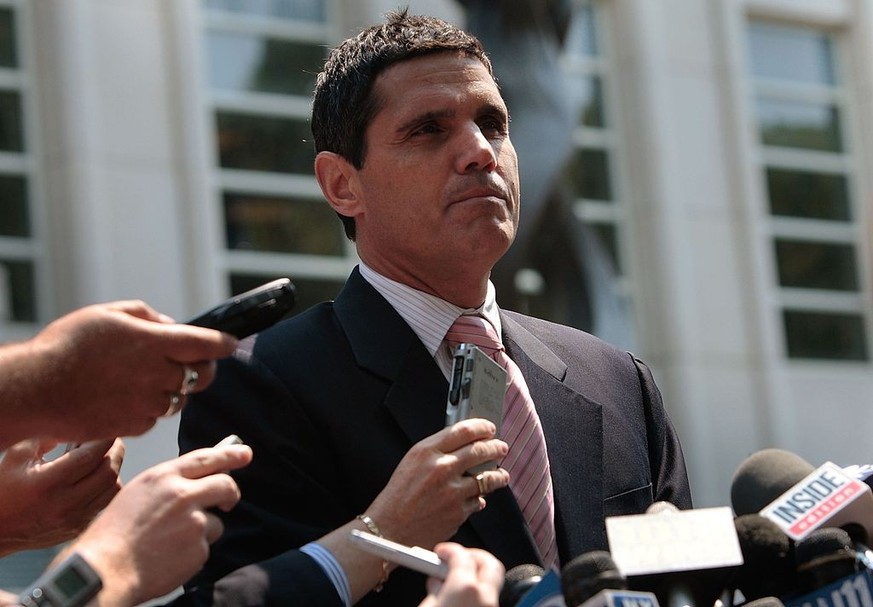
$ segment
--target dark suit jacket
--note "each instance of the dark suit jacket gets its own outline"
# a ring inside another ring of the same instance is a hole
[[[212,444],[234,432],[255,450],[252,465],[233,474],[240,486],[243,500],[224,518],[226,529],[202,572],[190,582],[186,599],[209,604],[214,591],[217,604],[340,604],[328,581],[297,548],[361,514],[384,486],[409,447],[444,427],[447,381],[417,336],[380,294],[355,270],[335,302],[320,304],[244,342],[235,356],[219,363],[218,377],[206,392],[193,396],[182,414],[179,436],[181,452]],[[510,312],[501,312],[505,347],[523,372],[543,425],[553,477],[558,548],[562,564],[585,551],[608,548],[604,520],[606,516],[643,512],[653,501],[664,500],[686,509],[692,504],[681,448],[648,368],[636,358],[584,332]],[[485,510],[470,517],[453,539],[463,544],[488,549],[508,568],[541,561],[509,488],[490,495]],[[402,568],[395,570],[382,592],[369,594],[360,604],[415,605],[424,597],[424,576]],[[252,562],[258,565],[225,576]]]

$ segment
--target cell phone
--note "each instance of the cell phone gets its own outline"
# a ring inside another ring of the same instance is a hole
[[[268,328],[284,317],[295,305],[295,287],[289,278],[280,278],[230,298],[207,311],[187,321],[186,324],[219,330],[231,334],[240,339]]]
[[[373,534],[354,529],[350,533],[350,541],[357,547],[369,553],[380,557],[386,560],[406,567],[438,579],[445,579],[448,573],[448,567],[435,552],[419,547],[409,547],[380,537]]]

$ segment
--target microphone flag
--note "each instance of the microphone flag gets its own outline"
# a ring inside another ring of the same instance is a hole
[[[814,591],[796,597],[782,598],[785,607],[873,607],[873,572],[863,568],[860,572],[839,579]]]

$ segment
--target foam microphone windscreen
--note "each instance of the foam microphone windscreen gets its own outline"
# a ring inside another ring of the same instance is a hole
[[[543,568],[537,565],[531,564],[525,564],[514,567],[505,573],[504,583],[499,596],[499,607],[514,607],[524,595],[540,582],[545,572]]]
[[[795,555],[799,585],[802,592],[808,592],[822,587],[841,578],[851,575],[859,570],[855,552],[849,535],[844,529],[824,527],[814,531],[804,539],[796,544]]]
[[[679,512],[678,507],[671,503],[666,501],[655,501],[646,510],[646,514],[667,514]]]
[[[608,551],[597,550],[581,554],[566,564],[561,571],[561,586],[566,605],[572,607],[580,605],[602,590],[608,589],[617,590],[628,588],[626,579],[622,576]]]
[[[784,607],[784,603],[778,598],[774,596],[768,596],[764,597],[743,603],[742,607]]]
[[[738,517],[745,514],[757,513],[790,488],[815,470],[814,466],[796,454],[784,450],[772,448],[756,452],[743,461],[735,472],[731,486],[731,501],[734,512]]]
[[[779,527],[775,522],[759,514],[747,514],[735,518],[735,525],[744,563],[736,572],[732,585],[741,591],[747,601],[762,599],[769,596],[784,596],[794,591],[796,587],[796,568],[793,542]]]

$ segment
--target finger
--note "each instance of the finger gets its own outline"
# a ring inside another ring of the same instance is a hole
[[[508,486],[509,482],[509,473],[501,467],[495,470],[483,472],[471,477],[470,490],[469,488],[470,495],[483,496],[489,494],[498,489]]]
[[[430,437],[434,442],[436,447],[446,453],[457,450],[476,441],[491,439],[496,433],[496,427],[491,421],[480,418],[471,418],[451,425]]]
[[[224,358],[232,354],[238,344],[238,340],[232,335],[215,330],[183,324],[174,324],[170,325],[159,325],[164,338],[170,342],[166,351],[167,357],[172,361],[183,364],[196,363],[202,361]]]
[[[194,502],[201,508],[216,508],[226,512],[231,510],[238,502],[241,496],[239,488],[235,481],[227,473],[217,473],[206,477],[193,480],[194,485],[191,493]]]
[[[91,499],[86,500],[84,506],[89,515],[88,522],[110,503],[119,492],[121,488],[121,481],[116,478],[116,482],[107,484],[105,483],[98,484],[97,482],[88,483],[87,481],[77,484],[74,491],[82,491],[85,496],[91,496]],[[94,485],[93,489],[87,486],[89,484]]]
[[[154,322],[159,322],[166,323],[168,317],[158,312],[141,300],[123,300],[110,303],[108,307],[125,313],[137,318]]]
[[[465,519],[471,515],[481,511],[486,507],[486,501],[484,497],[478,495],[464,500],[463,506],[465,517]]]
[[[171,417],[178,413],[184,408],[187,403],[187,395],[183,395],[176,391],[167,391],[162,393],[161,398],[161,404],[158,410],[160,411],[159,417]]]
[[[499,439],[489,439],[487,440],[480,440],[463,446],[456,450],[453,454],[457,459],[459,467],[463,470],[467,470],[471,468],[479,466],[487,462],[496,462],[502,460],[508,452],[508,444]]]
[[[219,517],[206,511],[205,539],[210,545],[220,538],[224,531],[224,526]]]
[[[437,544],[434,548],[434,552],[443,560],[447,563],[449,570],[447,579],[461,577],[465,577],[471,579],[475,579],[476,575],[477,564],[474,558],[473,552],[454,542],[444,542]]]
[[[428,592],[428,596],[424,602],[420,603],[419,607],[431,607],[438,604],[434,599],[439,593],[443,585],[443,580],[429,576],[426,582],[426,591]]]
[[[161,368],[161,386],[168,395],[177,394],[182,396],[205,389],[214,377],[216,368],[216,361],[201,361],[184,364],[177,363],[166,359]]]
[[[197,381],[191,386],[189,386],[188,391],[190,393],[198,392],[204,390],[214,379],[217,367],[217,363],[213,360],[208,361],[203,361],[192,363],[185,365],[197,374]],[[184,366],[183,368],[183,377],[184,375]]]
[[[51,474],[62,474],[70,485],[80,481],[92,473],[101,466],[106,458],[110,459],[111,466],[118,470],[122,464],[125,451],[123,442],[115,438],[85,442],[59,457],[48,465],[51,469]]]
[[[434,546],[433,551],[443,560],[448,562],[453,560],[459,553],[463,552],[464,547],[456,542],[446,541],[438,543]]]
[[[180,393],[186,378],[185,366],[194,369],[194,364],[185,364],[172,360],[168,358],[164,358],[161,362],[153,361],[157,364],[155,368],[159,374],[160,386],[165,392],[172,393]]]
[[[27,462],[36,461],[40,459],[44,452],[42,451],[41,444],[39,439],[26,439],[10,446],[1,457],[6,463],[11,464],[17,467]]]
[[[475,560],[477,561],[479,578],[483,581],[498,594],[505,580],[505,567],[503,563],[489,553],[485,551],[477,549],[471,549]]]
[[[243,467],[252,461],[252,449],[247,445],[238,444],[217,448],[204,448],[189,452],[164,464],[174,468],[184,477],[192,479],[201,478],[209,475],[236,469]]]

